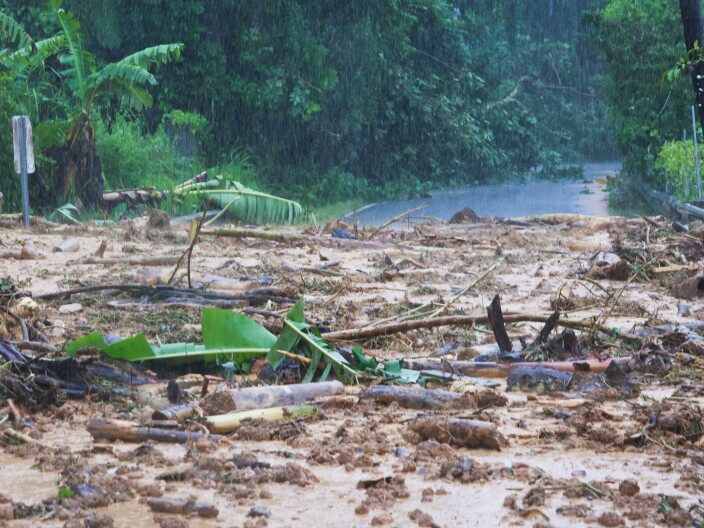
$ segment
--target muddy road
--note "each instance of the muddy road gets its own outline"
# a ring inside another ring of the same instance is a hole
[[[323,333],[429,319],[428,311],[442,309],[441,315],[483,315],[497,293],[505,315],[530,313],[537,322],[519,321],[505,326],[522,361],[623,358],[622,377],[584,372],[568,374],[581,382],[559,387],[546,377],[464,376],[456,369],[482,354],[486,362],[497,360],[494,332],[488,324],[428,327],[351,341],[332,340],[334,348],[346,353],[355,344],[382,360],[419,358],[433,362],[439,372],[450,365],[448,380],[428,376],[424,388],[468,394],[465,409],[431,411],[384,404],[362,395],[371,382],[346,385],[343,394],[318,400],[316,415],[277,422],[254,421],[216,442],[204,439],[179,445],[152,440],[136,443],[93,439],[87,427],[91,419],[107,418],[149,425],[154,406],[165,405],[167,382],[175,379],[196,402],[201,395],[203,373],[224,378],[234,387],[276,383],[260,363],[248,375],[200,365],[168,371],[153,364],[142,366],[138,374],[160,378],[156,385],[104,382],[107,392],[73,398],[59,388],[49,394],[26,375],[3,369],[2,428],[26,434],[28,439],[4,432],[0,454],[0,523],[7,526],[223,526],[454,526],[691,526],[702,522],[704,347],[696,328],[704,308],[697,286],[685,287],[704,259],[704,239],[696,232],[676,234],[663,218],[651,221],[557,215],[518,222],[458,225],[427,223],[408,230],[365,231],[354,242],[330,237],[330,228],[276,230],[303,236],[301,241],[277,242],[256,238],[201,236],[190,262],[196,289],[224,294],[219,302],[200,297],[158,298],[113,288],[48,299],[39,296],[87,286],[129,284],[153,286],[168,277],[174,265],[145,266],[139,258],[180,255],[187,246],[187,225],[131,220],[110,228],[37,226],[27,233],[10,224],[0,229],[0,239],[8,252],[32,247],[25,259],[0,258],[3,293],[2,336],[30,357],[46,354],[22,347],[23,329],[6,311],[18,312],[22,295],[31,293],[37,305],[22,315],[60,350],[66,341],[97,331],[123,338],[141,331],[152,344],[201,340],[200,311],[205,302],[241,311],[278,334],[293,300],[304,296],[307,320]],[[462,447],[442,435],[425,440],[410,428],[414,421],[429,414],[491,423],[506,441],[500,450]],[[216,517],[152,511],[155,498],[192,501],[216,508]],[[550,335],[551,347],[528,347],[555,309],[576,324],[571,330],[559,325]],[[222,299],[265,288],[279,300],[271,303],[258,296],[227,304]],[[76,252],[51,252],[69,237],[79,241]],[[29,397],[8,383],[8,374],[34,389]],[[203,421],[195,416],[179,428],[203,433]],[[80,354],[81,364],[107,360],[94,350]],[[106,265],[94,259],[104,240],[103,259],[134,259]],[[117,368],[134,368],[124,362],[111,362]],[[60,351],[45,358],[66,356]]]

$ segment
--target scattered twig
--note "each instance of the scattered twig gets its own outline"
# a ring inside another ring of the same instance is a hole
[[[170,286],[184,258],[187,257],[187,272],[188,288],[192,290],[191,271],[191,259],[193,250],[198,239],[199,234],[204,223],[210,202],[208,201],[204,209],[203,213],[199,222],[195,225],[195,229],[191,226],[191,232],[189,232],[190,244],[188,248],[183,253],[178,260],[172,273],[167,282]]]
[[[468,291],[475,286],[480,282],[486,278],[493,270],[503,262],[503,259],[501,259],[495,263],[473,282],[461,290],[449,301],[435,311],[429,315],[430,318],[435,317],[445,311],[458,299]]]
[[[414,208],[394,217],[374,230],[369,236],[368,238],[372,239],[380,232],[387,227],[400,220],[404,217],[412,213],[425,208],[427,204],[422,204],[422,205]]]

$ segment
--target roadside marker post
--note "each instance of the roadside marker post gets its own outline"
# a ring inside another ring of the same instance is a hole
[[[14,162],[15,172],[21,175],[23,225],[25,229],[29,229],[29,204],[28,181],[28,173],[35,173],[35,164],[31,123],[28,116],[15,116],[12,118],[13,138]]]

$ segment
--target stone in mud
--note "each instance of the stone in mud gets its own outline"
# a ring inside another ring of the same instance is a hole
[[[619,485],[619,490],[622,495],[630,497],[634,496],[639,493],[640,489],[638,482],[634,479],[624,479]]]
[[[625,523],[622,517],[614,512],[605,512],[597,518],[598,522],[601,526],[612,527],[624,526]]]

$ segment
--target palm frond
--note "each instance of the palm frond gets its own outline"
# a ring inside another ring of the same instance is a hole
[[[237,182],[230,182],[226,189],[204,189],[187,191],[188,194],[201,195],[211,200],[222,208],[227,208],[229,214],[237,218],[244,223],[255,224],[291,224],[298,220],[304,213],[302,205],[297,202],[276,196],[252,190]],[[232,200],[237,196],[241,196],[239,200]]]
[[[28,47],[33,48],[34,44],[33,40],[26,32],[20,24],[15,19],[3,12],[0,12],[0,39],[12,42],[16,44],[20,47]]]
[[[26,46],[14,52],[3,54],[0,51],[0,64],[9,70],[9,74],[12,79],[16,79],[26,71],[31,70],[41,65],[49,57],[61,51],[65,46],[65,38],[62,34],[53,37],[34,42],[33,46]]]
[[[129,83],[157,85],[156,78],[144,68],[140,66],[120,63],[111,63],[100,70],[90,75],[86,80],[86,91],[92,90],[98,88],[107,81],[125,81]]]
[[[117,64],[138,66],[147,70],[150,64],[164,64],[180,58],[181,53],[184,47],[182,43],[166,44],[150,47],[123,58]]]

